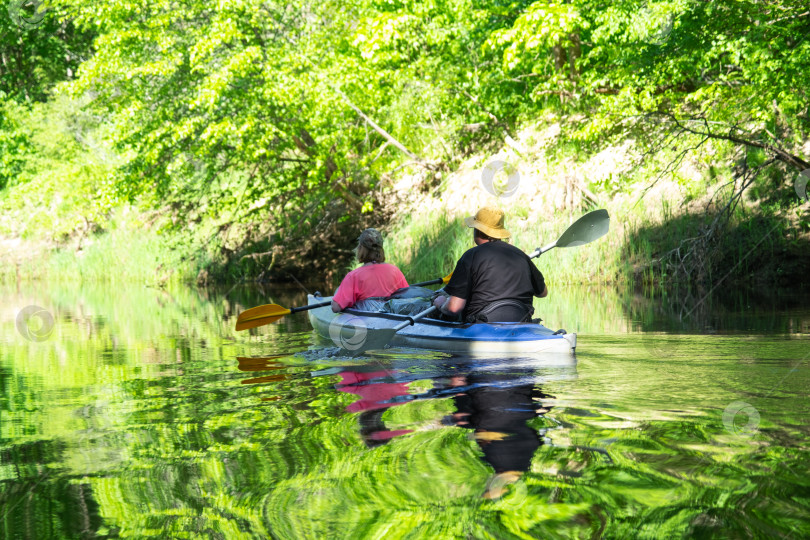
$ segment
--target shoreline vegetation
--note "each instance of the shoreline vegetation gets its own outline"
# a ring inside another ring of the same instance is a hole
[[[796,38],[810,31],[800,6],[781,1],[778,9],[747,1],[733,3],[647,2],[641,11],[632,2],[607,9],[583,0],[561,4],[524,1],[508,13],[463,2],[453,6],[406,3],[384,7],[373,3],[263,4],[260,9],[279,8],[267,21],[257,21],[247,6],[210,9],[193,2],[180,9],[159,3],[149,9],[173,14],[164,20],[106,1],[91,6],[70,0],[57,0],[37,25],[23,28],[4,18],[0,24],[19,39],[1,47],[26,62],[0,75],[0,282],[36,280],[138,282],[154,286],[276,281],[336,283],[351,266],[358,233],[371,225],[385,232],[387,257],[413,282],[446,275],[472,240],[461,219],[487,203],[504,207],[514,244],[527,251],[554,240],[575,218],[596,207],[610,211],[611,234],[588,246],[552,251],[537,262],[552,287],[589,282],[657,292],[671,290],[709,292],[718,287],[809,288],[810,204],[798,192],[810,147],[807,89],[810,85],[810,40]]]

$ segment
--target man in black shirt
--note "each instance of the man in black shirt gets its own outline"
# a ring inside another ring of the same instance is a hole
[[[520,250],[504,241],[511,236],[504,226],[504,212],[496,207],[483,207],[474,216],[466,218],[465,225],[474,228],[474,241],[476,246],[465,252],[459,260],[445,291],[450,298],[439,296],[434,302],[442,314],[449,316],[462,315],[462,319],[468,322],[522,322],[530,320],[533,310],[531,306],[533,297],[545,297],[548,293],[543,276],[528,256]]]

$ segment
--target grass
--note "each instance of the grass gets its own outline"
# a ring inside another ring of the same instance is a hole
[[[464,251],[472,247],[471,237],[467,232],[461,219],[449,217],[445,213],[434,216],[419,214],[414,215],[408,214],[401,221],[394,225],[392,232],[386,237],[386,261],[398,266],[410,282],[418,282],[443,277],[453,270],[455,263]]]
[[[108,231],[91,236],[83,241],[80,249],[75,245],[66,245],[56,249],[43,249],[32,256],[22,257],[13,262],[5,261],[0,272],[0,282],[44,280],[66,282],[133,283],[160,285],[193,279],[205,261],[196,259],[190,254],[191,248],[171,245],[170,239],[159,234],[156,230],[145,227],[135,215],[120,213],[110,221],[111,227]]]
[[[776,192],[771,202],[759,198],[745,201],[736,208],[726,225],[707,243],[690,244],[703,235],[715,217],[714,210],[706,212],[709,184],[704,177],[680,190],[681,177],[669,187],[638,202],[636,193],[619,193],[603,205],[611,214],[611,230],[605,237],[584,246],[551,250],[535,261],[551,288],[586,283],[611,284],[624,287],[640,286],[647,295],[657,296],[670,289],[683,291],[695,286],[706,290],[718,286],[806,286],[806,267],[810,262],[810,236],[807,232],[807,213],[795,208],[795,203]],[[428,196],[421,204],[401,212],[388,231],[387,247],[388,261],[398,265],[411,282],[437,278],[452,272],[459,257],[473,246],[471,231],[464,226],[463,215],[450,215],[444,209],[447,198],[460,195],[445,192]],[[511,243],[527,253],[558,238],[572,222],[592,208],[586,207],[545,216],[530,210],[526,200],[500,201],[506,213],[506,226],[512,233]],[[723,206],[731,191],[728,187],[714,195],[715,208]],[[677,260],[694,248],[681,267]],[[731,172],[721,168],[719,175],[726,178]]]

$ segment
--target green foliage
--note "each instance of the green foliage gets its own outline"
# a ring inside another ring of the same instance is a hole
[[[532,97],[558,95],[563,105],[573,102],[596,113],[579,131],[578,136],[594,139],[625,130],[633,118],[649,117],[659,127],[668,127],[662,112],[680,117],[706,119],[719,134],[734,134],[750,141],[760,137],[777,146],[790,146],[803,141],[810,125],[805,109],[809,84],[810,45],[804,37],[810,28],[805,3],[788,1],[771,4],[751,1],[727,2],[690,2],[685,0],[652,2],[621,1],[606,5],[590,0],[578,0],[571,3],[535,2],[515,22],[512,28],[493,33],[488,45],[503,48],[503,65],[510,77],[525,80]]]
[[[39,2],[26,2],[18,0],[12,0],[1,5],[0,13],[0,100],[10,100],[29,103],[47,100],[53,86],[60,81],[73,78],[79,69],[79,65],[90,57],[93,34],[76,28],[67,15],[55,4],[43,5]]]
[[[259,211],[246,211],[259,219],[270,211],[291,216],[281,220],[280,227],[301,218],[296,210],[302,203],[310,212],[320,210],[336,194],[352,209],[370,211],[362,199],[380,173],[402,163],[402,155],[384,150],[385,140],[362,121],[338,91],[418,154],[435,152],[435,130],[452,135],[462,124],[486,118],[485,109],[467,111],[470,95],[480,91],[475,65],[489,24],[485,11],[472,9],[468,2],[437,4],[416,2],[403,4],[351,3],[240,3],[212,10],[205,4],[152,4],[149,9],[127,4],[62,1],[79,23],[100,33],[94,57],[82,65],[83,78],[71,89],[95,95],[94,109],[115,118],[114,143],[127,158],[117,187],[132,199],[147,194],[157,200],[178,200],[178,190],[194,189],[217,203],[224,190],[218,185],[220,177],[244,173],[250,180],[244,194],[246,202],[268,201]]]
[[[460,219],[449,219],[446,214],[432,214],[418,211],[406,216],[402,221],[395,224],[394,233],[386,238],[386,255],[387,261],[397,265],[411,283],[430,280],[445,276],[453,270],[456,262],[465,251],[473,246],[471,234]]]
[[[30,143],[29,135],[23,131],[19,121],[20,109],[14,102],[0,102],[0,190],[16,181],[22,174],[25,167],[26,159],[30,157],[29,147]]]
[[[0,144],[5,143],[10,150],[9,154],[3,156],[3,171],[8,171],[6,180],[11,187],[0,193],[0,235],[53,242],[62,242],[75,235],[85,236],[106,225],[111,210],[120,203],[111,181],[117,159],[102,142],[96,139],[99,134],[95,121],[82,113],[81,103],[60,96],[46,103],[33,104],[29,109],[7,101],[4,110],[12,112],[5,124],[9,129],[0,127]]]
[[[706,140],[699,132],[749,146],[748,165],[762,164],[779,148],[785,161],[806,141],[810,125],[806,110],[810,57],[810,19],[802,2],[694,2],[686,0],[597,2],[592,0],[485,3],[469,0],[380,2],[376,0],[267,2],[255,0],[223,4],[154,2],[149,5],[116,1],[55,0],[39,26],[25,29],[2,22],[13,37],[0,53],[25,60],[25,67],[11,70],[4,59],[0,92],[19,102],[45,99],[56,81],[68,79],[48,105],[59,110],[57,135],[51,137],[49,108],[4,106],[0,126],[0,187],[15,186],[0,196],[2,207],[18,212],[0,224],[4,234],[32,236],[32,230],[59,242],[104,228],[110,209],[124,201],[160,215],[153,223],[184,253],[216,266],[211,272],[224,279],[285,273],[319,257],[309,270],[325,273],[347,260],[343,243],[361,227],[382,224],[392,216],[383,194],[395,173],[425,174],[424,188],[469,155],[496,143],[545,111],[563,120],[561,133],[546,155],[581,157],[620,139],[635,138],[638,151],[647,156],[687,139],[698,149]],[[606,176],[589,187],[611,197],[632,191],[637,178]],[[381,130],[408,148],[402,152]],[[703,193],[679,178],[684,190]]]

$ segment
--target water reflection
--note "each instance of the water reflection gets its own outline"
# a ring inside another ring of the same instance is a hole
[[[472,387],[467,391],[453,397],[458,412],[452,415],[456,425],[474,430],[476,441],[483,452],[484,458],[493,468],[495,473],[515,477],[528,470],[534,453],[542,444],[542,440],[536,431],[527,425],[528,421],[547,412],[552,407],[542,407],[541,399],[552,397],[544,394],[539,386],[529,385],[509,386],[507,380],[487,374],[472,373],[464,377],[459,377],[457,383],[461,385],[466,384]],[[503,386],[496,383],[507,384]]]
[[[380,446],[397,437],[413,433],[416,429],[454,427],[471,431],[470,436],[481,450],[481,458],[494,472],[483,494],[484,498],[497,499],[505,493],[507,485],[516,482],[530,467],[535,453],[544,444],[547,428],[536,428],[529,424],[534,419],[544,417],[553,407],[547,402],[555,397],[543,392],[542,385],[544,381],[576,378],[576,367],[570,366],[549,368],[547,358],[479,359],[455,357],[441,362],[434,362],[428,369],[422,359],[412,362],[400,359],[388,364],[373,362],[369,364],[335,367],[313,372],[313,377],[338,375],[341,379],[335,386],[338,391],[352,394],[358,398],[344,408],[349,413],[359,413],[357,417],[359,435],[369,449]],[[393,428],[386,423],[385,413],[389,408],[420,400],[449,400],[455,409],[451,413],[421,421],[419,426]],[[431,387],[423,392],[418,390],[426,386]]]
[[[346,411],[359,413],[358,420],[360,427],[360,435],[367,446],[371,448],[385,443],[397,436],[408,434],[414,431],[409,429],[393,430],[388,429],[383,420],[383,414],[387,408],[401,404],[396,398],[409,395],[408,383],[396,381],[395,377],[389,376],[397,373],[378,369],[377,366],[369,366],[364,369],[356,367],[344,369],[338,373],[342,380],[337,386],[337,391],[351,393],[360,398],[346,407]]]
[[[233,319],[240,309],[272,301],[290,306],[301,305],[295,294],[233,290],[211,291],[45,285],[0,295],[0,538],[130,537],[135,538],[354,538],[402,536],[429,538],[553,538],[809,537],[810,529],[806,471],[810,466],[807,389],[810,385],[808,308],[773,304],[712,306],[715,333],[670,335],[669,312],[650,313],[648,300],[631,303],[611,289],[564,292],[543,304],[543,319],[581,331],[578,369],[550,368],[529,360],[480,360],[391,350],[362,360],[330,357],[322,349],[299,355],[313,344],[312,331],[305,316],[292,316],[251,333],[233,333]],[[14,318],[25,305],[42,305],[54,314],[55,328],[47,340],[35,342],[18,333]],[[758,413],[757,429],[739,432],[747,417],[730,415],[735,411]]]

